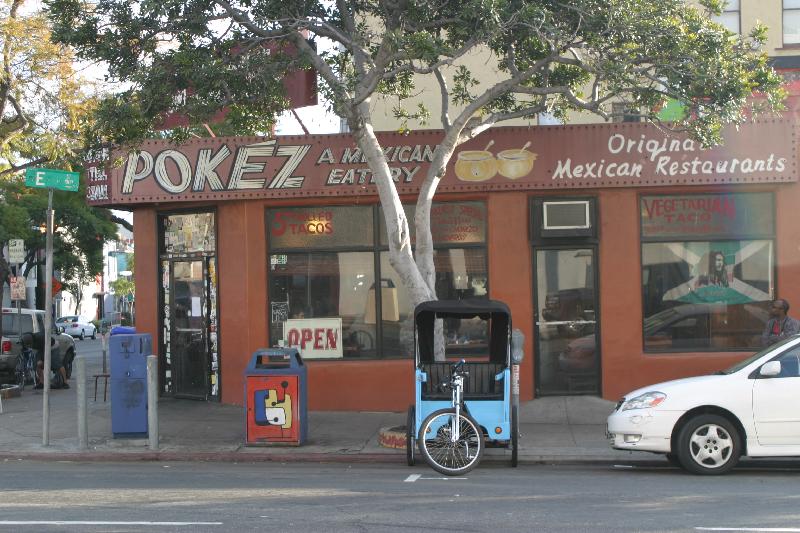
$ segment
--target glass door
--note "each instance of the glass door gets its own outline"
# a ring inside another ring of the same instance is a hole
[[[209,392],[210,351],[209,346],[209,313],[208,276],[204,258],[196,260],[171,260],[172,282],[172,296],[169,308],[171,317],[168,322],[170,329],[169,337],[174,395],[178,397],[207,400]]]
[[[569,394],[600,394],[600,356],[597,336],[598,312],[596,286],[596,247],[574,247],[569,248],[540,248],[535,250],[535,306],[537,350],[535,362],[536,392],[537,396]]]

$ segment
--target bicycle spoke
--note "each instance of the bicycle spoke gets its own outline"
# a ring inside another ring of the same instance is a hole
[[[426,434],[431,435],[433,428],[437,428],[435,434],[424,440],[423,444],[427,457],[436,465],[448,473],[468,471],[469,467],[478,460],[481,452],[481,435],[476,431],[476,427],[465,416],[459,416],[457,426],[459,430],[459,437],[454,442],[451,438],[451,431],[454,414],[450,413],[442,413],[431,420],[425,428]]]

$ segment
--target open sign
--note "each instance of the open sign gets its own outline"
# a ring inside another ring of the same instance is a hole
[[[342,318],[312,318],[310,319],[289,319],[284,322],[284,341],[287,346],[297,348],[304,359],[315,358],[343,358],[342,339]]]

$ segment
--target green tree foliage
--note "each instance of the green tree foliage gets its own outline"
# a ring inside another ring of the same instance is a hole
[[[262,132],[283,102],[276,98],[279,74],[289,66],[313,66],[335,112],[345,118],[375,177],[389,232],[390,260],[416,302],[436,298],[429,207],[454,148],[500,122],[547,112],[564,118],[571,111],[583,111],[610,118],[613,102],[624,102],[655,123],[659,108],[671,98],[684,102],[686,113],[672,128],[685,130],[705,144],[718,142],[723,124],[743,122],[755,112],[778,107],[783,97],[780,81],[761,50],[765,34],[762,26],[741,38],[709,20],[707,10],[720,11],[720,0],[705,0],[702,11],[681,0],[577,0],[566,2],[547,0],[349,0],[325,1],[303,0],[171,0],[131,2],[127,0],[47,0],[58,41],[74,46],[81,57],[108,61],[111,76],[129,83],[130,89],[102,106],[103,138],[118,142],[140,139],[169,111],[183,111],[199,124],[221,105],[230,105],[239,127]],[[405,99],[415,94],[421,77],[430,77],[441,93],[424,97],[443,103],[438,122],[444,133],[420,192],[416,212],[416,253],[411,251],[407,221],[384,156],[372,128],[372,99],[377,93],[399,97],[398,117],[426,117],[427,108],[403,105]],[[488,50],[494,53],[497,75],[482,84],[461,60],[467,55]],[[291,46],[298,54],[266,53],[269,45],[275,51],[282,45]],[[325,37],[338,45],[332,53],[317,44]],[[186,96],[180,103],[173,98],[178,93]]]
[[[117,225],[109,210],[90,207],[84,202],[84,194],[54,191],[54,270],[59,271],[64,288],[80,300],[81,288],[103,270],[103,246],[105,242],[116,239]],[[22,274],[27,276],[31,269],[44,264],[45,235],[39,230],[46,222],[47,190],[27,188],[20,177],[0,179],[0,246],[5,246],[9,239],[24,239],[26,251],[26,266]],[[5,274],[0,270],[0,297],[9,269],[4,259],[0,258],[0,266],[4,266]]]
[[[96,101],[87,91],[91,86],[75,69],[74,56],[67,46],[54,43],[51,39],[50,22],[41,10],[38,2],[19,0],[0,0],[0,51],[2,62],[0,69],[0,248],[6,246],[9,239],[24,239],[29,254],[28,271],[40,263],[36,251],[44,249],[44,236],[35,227],[44,223],[47,200],[47,191],[26,189],[22,181],[21,171],[30,166],[48,166],[67,169],[79,169],[81,156],[84,151],[83,131],[87,128]],[[81,293],[74,284],[79,280],[85,281],[103,270],[102,243],[116,237],[115,217],[107,210],[86,207],[82,190],[78,193],[55,192],[54,203],[57,224],[61,229],[55,236],[55,268],[61,271],[62,280],[79,299]],[[10,270],[5,260],[0,254],[0,301]]]
[[[91,85],[76,72],[73,63],[74,57],[68,47],[51,41],[50,24],[43,12],[36,9],[38,2],[19,0],[0,0],[0,45],[2,49],[2,65],[0,75],[0,177],[7,176],[27,167],[58,160],[72,160],[82,148],[81,130],[85,127],[89,111],[94,105],[94,101],[84,90]]]
[[[128,304],[123,303],[123,308],[133,309],[131,303],[135,295],[135,282],[133,278],[133,274],[135,271],[135,262],[133,254],[127,254],[127,269],[131,272],[131,276],[120,277],[108,284],[116,296]]]

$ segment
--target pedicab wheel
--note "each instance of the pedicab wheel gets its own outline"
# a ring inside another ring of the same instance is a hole
[[[416,440],[415,435],[416,431],[415,424],[415,408],[413,405],[408,407],[408,412],[406,430],[406,444],[407,462],[408,466],[415,466],[415,454]]]
[[[459,436],[454,442],[451,438],[451,429],[453,420],[455,416],[455,409],[449,408],[435,411],[428,416],[422,423],[418,435],[419,448],[428,465],[439,473],[452,476],[464,474],[472,470],[480,461],[484,448],[484,440],[482,431],[476,421],[462,411],[458,417]]]
[[[511,419],[511,467],[518,467],[518,443],[519,431],[518,408],[517,406],[512,406]]]

